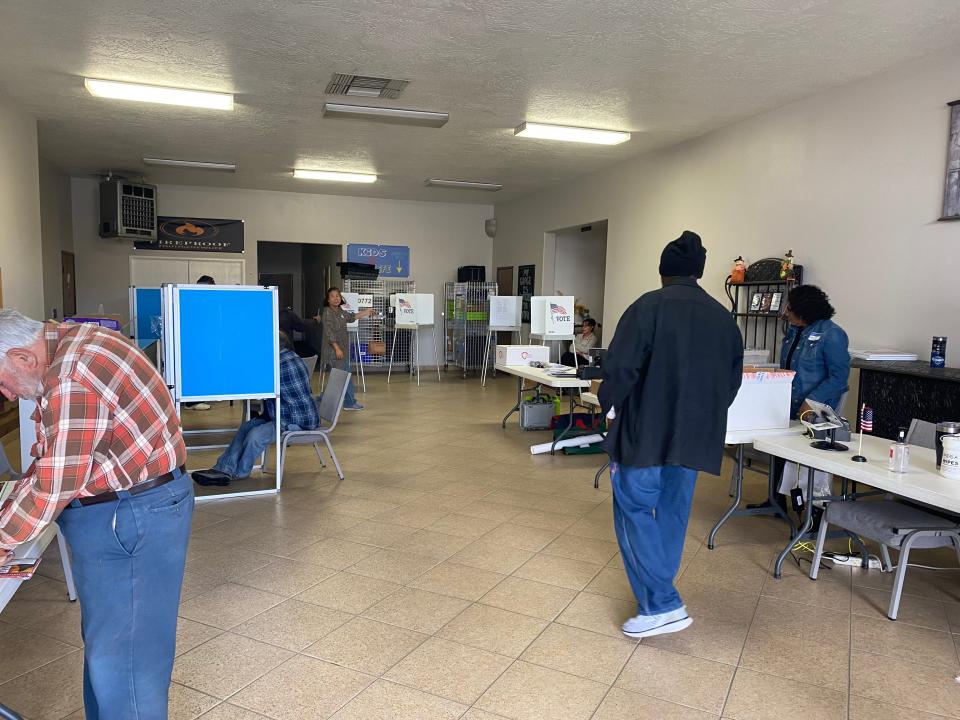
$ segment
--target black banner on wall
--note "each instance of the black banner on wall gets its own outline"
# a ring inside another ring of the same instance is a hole
[[[209,219],[157,216],[158,229],[156,241],[134,241],[135,248],[139,250],[155,250],[188,251],[223,253],[244,253],[244,225],[242,220],[220,219]]]
[[[535,283],[535,265],[522,265],[518,267],[518,293],[522,298],[522,323],[530,323],[530,308],[531,298],[534,293]]]

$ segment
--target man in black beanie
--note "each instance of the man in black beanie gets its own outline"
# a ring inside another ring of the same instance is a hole
[[[663,249],[660,264],[662,288],[643,295],[628,308],[620,320],[605,359],[599,399],[612,421],[605,445],[611,461],[615,529],[628,579],[638,602],[638,615],[622,625],[625,636],[639,638],[675,632],[688,627],[692,621],[673,582],[679,567],[698,471],[720,474],[728,408],[735,398],[742,380],[743,345],[740,332],[729,312],[696,283],[703,274],[707,254],[697,233],[686,231]]]

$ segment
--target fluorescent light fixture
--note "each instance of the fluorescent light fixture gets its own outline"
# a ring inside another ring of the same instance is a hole
[[[515,136],[562,141],[609,145],[623,143],[630,139],[630,133],[625,132],[536,123],[524,122],[515,129]]]
[[[488,191],[498,191],[502,189],[502,184],[472,181],[452,180],[431,178],[425,181],[425,185],[430,186],[463,189],[470,189]]]
[[[234,105],[233,94],[208,92],[165,87],[85,78],[84,83],[87,90],[93,95],[97,97],[212,109],[232,110]]]
[[[300,179],[340,182],[367,183],[374,183],[377,179],[377,175],[373,174],[353,173],[345,172],[303,169],[294,169],[293,174],[295,178]]]
[[[235,172],[237,168],[236,164],[213,162],[144,157],[143,157],[142,160],[146,165],[180,167],[231,172]]]
[[[449,113],[381,107],[376,107],[335,103],[327,103],[323,105],[322,113],[324,117],[374,121],[398,124],[404,124],[439,128],[446,124],[449,118]]]

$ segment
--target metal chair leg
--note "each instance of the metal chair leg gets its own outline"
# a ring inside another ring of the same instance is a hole
[[[881,543],[880,550],[882,566],[882,570],[886,572],[891,572],[893,567],[889,552],[889,547]],[[960,556],[960,547],[958,547],[958,556]]]
[[[809,577],[813,580],[817,580],[820,565],[822,558],[829,525],[826,519],[826,514],[821,519],[819,531],[816,543],[815,553],[813,558]]]
[[[887,615],[892,620],[896,620],[898,613],[902,590],[908,565],[909,552],[916,536],[915,534],[909,533],[906,538],[902,541],[892,590],[890,603]]]
[[[322,468],[326,468],[326,464],[322,456],[321,448],[319,443],[314,443],[313,446],[320,462]]]
[[[337,471],[338,476],[340,480],[344,480],[344,475],[338,460],[332,446],[332,444],[327,436],[323,435],[323,439],[329,453]]]

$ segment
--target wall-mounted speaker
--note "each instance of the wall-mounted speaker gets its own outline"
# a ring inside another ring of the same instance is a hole
[[[490,238],[495,238],[497,230],[497,218],[490,218],[485,221],[485,225],[484,227],[486,235]]]

